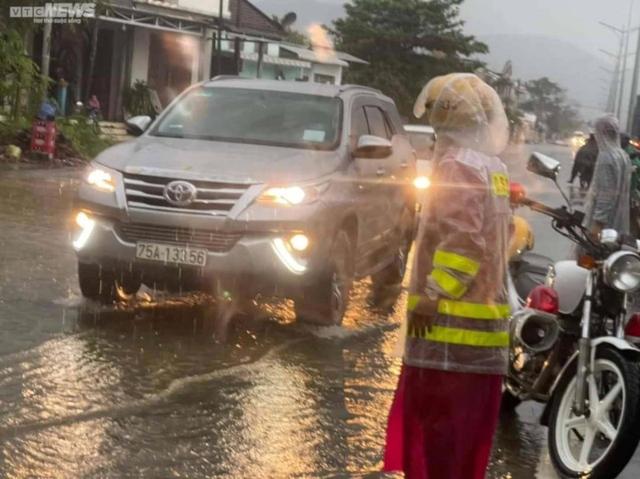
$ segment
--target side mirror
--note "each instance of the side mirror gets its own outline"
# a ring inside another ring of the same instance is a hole
[[[134,116],[136,117],[129,118],[126,122],[126,128],[128,133],[134,136],[140,136],[149,126],[152,120],[149,116]]]
[[[539,176],[547,178],[555,181],[559,173],[561,166],[560,162],[546,155],[536,152],[531,155],[527,165],[527,170]]]
[[[389,140],[377,136],[369,135],[362,135],[359,139],[353,156],[357,158],[374,159],[380,159],[389,157],[393,152],[392,144]]]

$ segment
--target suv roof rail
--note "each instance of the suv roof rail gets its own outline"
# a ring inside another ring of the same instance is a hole
[[[341,92],[354,89],[367,91],[373,93],[379,94],[383,94],[381,90],[374,88],[371,87],[354,84],[344,84],[340,89]]]
[[[208,80],[211,81],[216,81],[232,79],[240,79],[244,78],[237,75],[218,75]]]

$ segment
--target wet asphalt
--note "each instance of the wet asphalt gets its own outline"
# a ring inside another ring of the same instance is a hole
[[[383,477],[380,471],[387,413],[399,371],[399,360],[394,353],[407,293],[398,290],[381,299],[372,297],[367,280],[357,283],[343,327],[319,328],[296,323],[290,302],[267,298],[235,316],[225,342],[216,340],[218,310],[212,299],[198,295],[171,297],[161,293],[140,295],[135,301],[106,309],[81,300],[77,284],[76,265],[68,231],[73,199],[80,173],[73,170],[0,171],[0,478],[175,478]],[[542,407],[526,402],[514,414],[502,416],[488,478],[554,478],[546,447],[546,429],[536,423]],[[525,184],[531,196],[554,205],[561,201],[551,184],[525,173],[523,166],[531,146],[513,150],[505,157],[516,178]],[[547,219],[524,212],[536,231],[536,251],[561,259],[567,247],[550,229]],[[567,176],[572,162],[569,148],[544,145],[536,148],[561,160]],[[640,477],[640,454],[621,477],[628,479]]]

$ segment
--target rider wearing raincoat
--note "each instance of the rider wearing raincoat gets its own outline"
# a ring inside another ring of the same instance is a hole
[[[626,152],[621,148],[619,127],[617,119],[611,116],[606,116],[597,120],[595,126],[595,135],[599,150],[592,184],[588,195],[585,221],[585,225],[595,236],[604,228],[616,229],[621,234],[630,234],[630,189],[633,170],[631,162]]]
[[[414,112],[420,118],[426,111],[428,122],[437,132],[432,188],[422,213],[408,303],[408,324],[402,371],[389,419],[384,470],[402,470],[408,479],[479,479],[484,477],[497,421],[501,398],[502,377],[507,371],[509,310],[505,285],[508,232],[511,216],[509,201],[509,180],[505,166],[496,155],[505,147],[508,137],[508,124],[503,106],[496,92],[476,76],[469,74],[454,74],[434,79],[428,83],[417,100]]]

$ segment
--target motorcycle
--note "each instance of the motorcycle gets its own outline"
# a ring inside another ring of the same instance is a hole
[[[523,188],[514,184],[511,193],[512,203],[550,217],[553,229],[579,246],[583,253],[578,261],[561,261],[551,268],[543,285],[536,286],[529,295],[525,306],[514,312],[511,323],[511,341],[508,373],[505,384],[505,397],[514,401],[533,400],[546,404],[540,422],[547,426],[549,451],[554,468],[563,478],[580,478],[609,479],[615,477],[623,470],[634,453],[640,438],[640,351],[633,343],[640,343],[640,315],[632,315],[628,320],[627,307],[630,294],[640,290],[640,259],[638,242],[623,237],[613,230],[604,230],[596,240],[582,225],[584,214],[567,206],[553,208],[527,198]],[[540,176],[553,180],[556,185],[560,162],[535,152],[528,163],[528,170]]]

